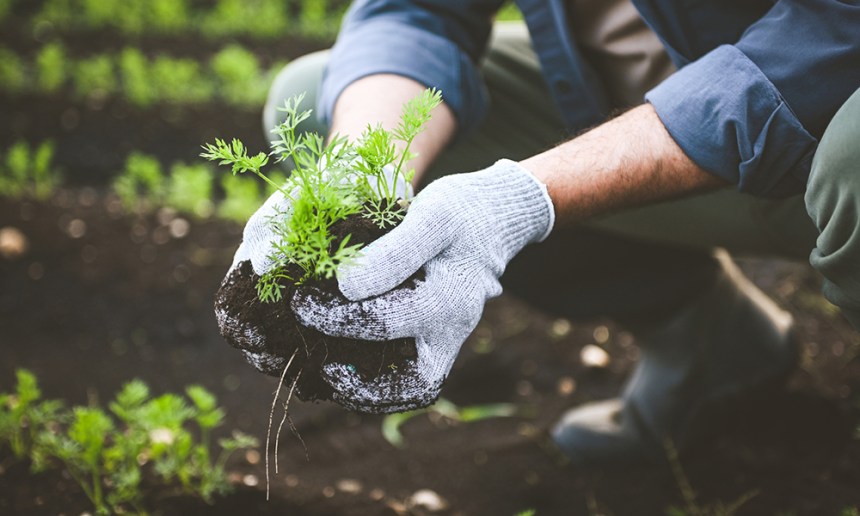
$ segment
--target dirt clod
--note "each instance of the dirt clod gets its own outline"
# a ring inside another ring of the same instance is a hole
[[[289,304],[297,287],[286,280],[283,281],[283,302],[265,303],[259,300],[256,289],[259,278],[254,272],[249,261],[240,263],[224,280],[215,297],[215,310],[218,316],[221,333],[230,344],[246,352],[249,359],[260,371],[270,375],[280,377],[286,362],[273,357],[289,357],[298,349],[295,361],[284,377],[285,385],[292,385],[299,371],[303,371],[294,391],[302,401],[331,400],[333,391],[321,375],[324,365],[332,363],[346,364],[366,382],[393,370],[408,370],[404,366],[418,357],[414,339],[401,339],[377,342],[327,336],[298,322]],[[331,231],[336,236],[333,246],[350,234],[350,243],[370,243],[392,228],[381,229],[368,219],[356,214],[336,224]],[[346,301],[339,292],[336,281],[333,279],[307,283],[307,287],[317,288],[324,294]],[[399,288],[414,288],[414,282],[421,278],[413,277]],[[300,276],[300,271],[295,271],[293,275]]]

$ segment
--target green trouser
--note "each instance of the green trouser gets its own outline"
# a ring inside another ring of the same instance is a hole
[[[634,326],[667,317],[710,284],[718,268],[711,251],[719,246],[734,254],[774,256],[792,259],[807,259],[824,277],[824,295],[839,307],[856,328],[860,328],[860,120],[860,90],[840,109],[825,133],[814,160],[806,194],[775,201],[757,198],[729,189],[614,214],[575,228],[557,228],[543,244],[528,247],[511,262],[502,280],[507,290],[546,310],[570,318],[609,316]],[[524,30],[495,34],[481,68],[491,97],[490,111],[479,129],[448,149],[428,172],[426,182],[444,174],[482,169],[502,157],[516,160],[534,155],[564,140],[571,133],[562,123]],[[278,108],[285,99],[305,91],[304,108],[314,108],[328,52],[322,51],[300,58],[283,69],[272,86],[264,113],[264,127],[268,131],[281,121]],[[313,115],[301,129],[325,133],[328,129]]]

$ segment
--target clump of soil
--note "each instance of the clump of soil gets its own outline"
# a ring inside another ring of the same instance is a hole
[[[321,376],[323,365],[331,363],[349,364],[363,380],[369,381],[383,373],[407,369],[406,365],[417,358],[415,340],[410,338],[379,342],[345,338],[332,337],[299,323],[289,304],[297,287],[288,281],[283,281],[283,301],[272,303],[260,302],[255,288],[259,278],[248,261],[243,261],[225,278],[215,296],[215,308],[222,336],[233,346],[245,352],[249,360],[262,372],[280,378],[290,357],[297,353],[285,376],[284,384],[292,386],[298,376],[294,392],[302,401],[332,400],[332,389]],[[332,226],[331,230],[335,238],[331,247],[335,247],[349,234],[351,243],[368,244],[391,230],[394,226],[383,229],[361,214],[354,214]],[[319,288],[323,293],[345,300],[339,290],[335,279],[308,282],[306,286]],[[422,270],[397,288],[414,288],[417,281],[424,279]],[[301,277],[300,270],[290,276]]]

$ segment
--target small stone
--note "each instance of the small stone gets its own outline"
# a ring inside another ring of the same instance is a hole
[[[181,218],[172,219],[168,225],[170,236],[175,239],[179,239],[183,238],[189,234],[190,230],[190,224],[187,219]]]
[[[358,481],[353,479],[341,479],[336,484],[336,488],[340,491],[349,494],[357,494],[361,492],[363,488],[362,484]]]
[[[606,326],[601,325],[596,327],[593,331],[593,338],[597,344],[604,344],[609,341],[610,333]]]
[[[248,450],[245,454],[245,459],[249,464],[254,465],[259,464],[261,458],[260,453],[256,450]]]
[[[249,487],[254,487],[259,484],[259,480],[257,476],[252,474],[247,474],[243,476],[242,481],[243,484]]]
[[[560,395],[565,396],[569,396],[575,391],[576,387],[576,383],[573,377],[562,377],[558,382],[557,386],[557,390]]]
[[[382,500],[385,496],[385,492],[381,489],[377,488],[373,488],[369,493],[369,497],[373,500],[375,501],[379,501]]]
[[[87,231],[87,227],[86,223],[82,220],[77,218],[71,220],[66,227],[66,231],[68,235],[72,238],[76,239],[81,238],[85,235]]]
[[[175,209],[168,207],[163,207],[158,210],[156,217],[160,225],[167,225],[176,217],[177,213]]]
[[[550,331],[551,336],[558,338],[561,338],[566,336],[571,332],[572,328],[572,324],[568,320],[564,319],[556,319],[552,324]]]
[[[327,498],[331,498],[335,496],[336,492],[334,488],[330,486],[327,486],[323,488],[322,492],[323,496]]]
[[[389,499],[385,501],[385,505],[394,512],[398,515],[406,515],[409,511],[406,505],[402,502],[398,500],[393,499]]]
[[[95,189],[91,187],[84,187],[79,191],[78,196],[78,203],[85,207],[90,207],[94,206],[98,199],[97,193]]]
[[[448,506],[447,501],[443,499],[440,495],[433,491],[428,489],[423,489],[414,493],[407,502],[407,506],[414,508],[421,508],[430,512],[437,512],[445,510]]]
[[[163,245],[170,241],[170,235],[169,231],[167,227],[162,226],[154,229],[151,236],[152,242],[158,245]]]
[[[533,387],[531,383],[525,380],[521,380],[523,381],[518,382],[516,388],[518,395],[523,396],[530,396],[533,392]]]
[[[18,229],[10,226],[0,228],[0,254],[5,258],[10,260],[18,258],[24,255],[29,250],[29,242],[26,236]]]
[[[288,487],[295,487],[299,484],[299,480],[297,476],[293,474],[288,474],[285,479],[285,482]]]
[[[607,352],[603,349],[593,344],[590,344],[583,347],[580,354],[580,359],[585,366],[591,368],[604,368],[608,366],[610,361],[610,358]]]

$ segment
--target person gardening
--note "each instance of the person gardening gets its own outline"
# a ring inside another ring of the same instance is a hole
[[[741,275],[727,253],[760,254],[806,260],[824,277],[824,294],[860,329],[860,3],[823,0],[729,3],[608,0],[518,0],[526,24],[492,24],[502,0],[358,0],[350,7],[333,50],[311,54],[288,65],[274,81],[264,114],[266,130],[277,126],[283,100],[306,91],[305,104],[319,108],[301,129],[357,138],[369,124],[396,125],[403,103],[430,86],[442,90],[444,102],[413,144],[416,194],[402,223],[338,269],[337,282],[346,300],[323,299],[311,289],[300,289],[289,302],[302,323],[332,336],[370,340],[415,339],[418,356],[410,368],[366,381],[344,364],[329,365],[325,373],[339,403],[365,412],[408,410],[436,399],[463,343],[479,321],[486,301],[506,290],[547,311],[574,319],[608,315],[634,331],[643,355],[620,397],[572,408],[552,430],[553,439],[577,465],[660,456],[664,438],[684,446],[697,415],[715,401],[782,381],[797,364],[797,343],[791,318]],[[231,271],[247,261],[260,276],[270,267],[271,231],[265,222],[288,201],[278,193],[250,219]],[[254,332],[229,337],[258,368],[285,358],[262,354]],[[425,277],[408,290],[395,288],[421,268]]]

